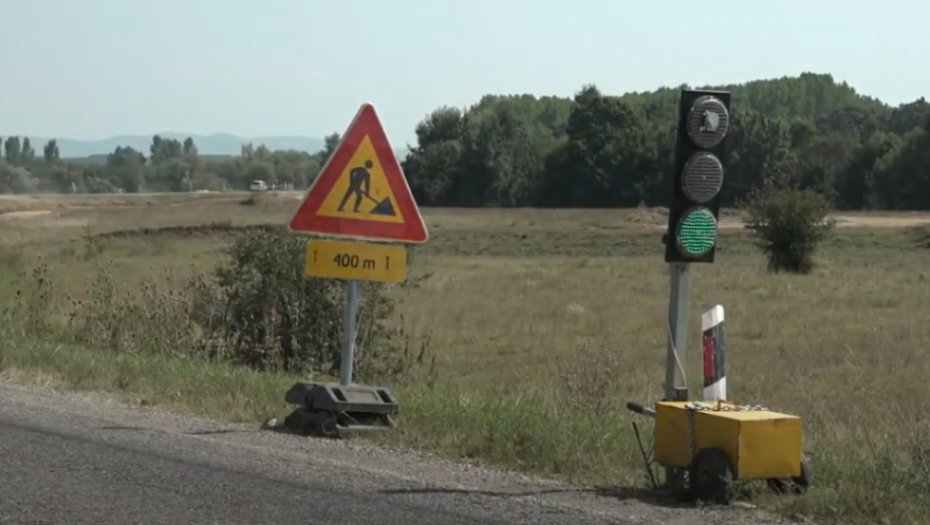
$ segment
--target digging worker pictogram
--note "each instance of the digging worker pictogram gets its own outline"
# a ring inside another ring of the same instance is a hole
[[[349,188],[347,190],[338,207],[338,211],[344,211],[344,208],[350,197],[354,194],[355,200],[353,208],[353,212],[358,213],[361,204],[364,198],[368,196],[370,192],[371,178],[370,170],[373,166],[372,160],[366,160],[363,167],[356,167],[351,169],[350,174]]]

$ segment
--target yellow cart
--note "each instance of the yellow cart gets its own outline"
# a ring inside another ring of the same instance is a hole
[[[634,403],[628,405],[632,411],[655,418],[655,460],[663,466],[683,469],[687,472],[690,492],[695,499],[707,502],[728,503],[732,494],[733,480],[765,480],[774,490],[800,492],[807,489],[811,480],[810,468],[802,455],[802,422],[800,417],[770,411],[761,407],[741,406],[726,402],[663,401],[656,403],[654,412]]]

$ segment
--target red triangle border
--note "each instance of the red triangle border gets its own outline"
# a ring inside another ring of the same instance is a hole
[[[293,233],[307,233],[358,239],[403,242],[419,244],[428,241],[428,234],[424,221],[373,105],[365,102],[361,107],[335,150],[307,192],[301,204],[289,222],[288,227]],[[370,139],[396,202],[398,208],[405,219],[405,223],[394,223],[322,216],[316,215],[344,170],[366,136]]]

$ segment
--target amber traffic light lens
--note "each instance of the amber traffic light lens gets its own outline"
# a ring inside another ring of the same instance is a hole
[[[702,149],[709,149],[713,148],[722,142],[726,136],[729,125],[729,113],[724,103],[718,98],[709,95],[705,95],[696,99],[691,108],[686,123],[688,136],[694,145]]]
[[[714,198],[719,192],[723,184],[724,169],[721,160],[709,152],[697,152],[686,163],[682,173],[681,182],[682,191],[689,200],[698,203],[704,203]]]

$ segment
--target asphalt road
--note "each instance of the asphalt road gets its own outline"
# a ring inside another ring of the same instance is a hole
[[[450,462],[415,459],[409,452],[387,451],[361,444],[316,441],[238,426],[227,426],[172,415],[152,409],[128,408],[122,404],[96,397],[0,384],[0,525],[112,524],[117,525],[198,524],[433,525],[681,524],[746,523],[746,516],[681,509],[664,509],[639,501],[622,501],[545,485]]]
[[[56,411],[43,406],[24,404],[8,397],[0,403],[0,524],[173,524],[289,524],[338,525],[578,524],[578,512],[553,511],[544,507],[482,495],[422,492],[422,485],[362,471],[349,471],[303,458],[271,454],[230,441],[199,439],[193,435],[119,425],[84,415]],[[594,520],[585,515],[584,523],[618,523],[613,520]]]

